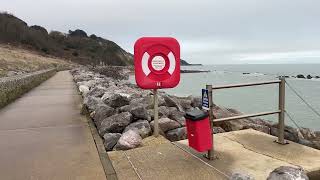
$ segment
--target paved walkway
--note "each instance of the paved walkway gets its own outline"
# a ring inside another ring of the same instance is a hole
[[[160,136],[159,138],[149,137],[143,140],[143,147],[124,151],[116,151],[108,152],[110,159],[117,174],[118,179],[121,180],[169,180],[227,180],[228,178],[218,170],[211,167],[201,160],[181,149]]]
[[[118,151],[108,152],[110,158],[117,174],[119,180],[165,180],[169,179],[178,180],[191,180],[195,179],[200,180],[220,180],[229,179],[233,172],[237,172],[249,174],[258,180],[262,179],[266,179],[271,171],[280,166],[299,166],[304,168],[312,178],[309,179],[320,179],[320,151],[315,149],[291,142],[287,145],[282,145],[272,142],[278,138],[253,130],[249,129],[240,131],[216,134],[214,136],[215,153],[217,159],[210,161],[203,157],[203,153],[199,153],[188,147],[188,140],[184,140],[172,143],[168,142],[157,143],[126,151]],[[153,141],[157,142],[157,138]],[[149,137],[144,140],[153,137]]]
[[[0,179],[11,180],[40,180],[44,179],[49,180],[102,180],[106,179],[88,124],[85,118],[80,115],[80,97],[77,93],[76,88],[71,75],[68,71],[64,71],[56,73],[56,75],[14,102],[0,110]]]

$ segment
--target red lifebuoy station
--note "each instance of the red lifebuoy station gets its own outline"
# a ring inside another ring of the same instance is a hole
[[[146,89],[155,89],[172,88],[178,85],[180,78],[180,46],[177,40],[173,38],[169,37],[144,37],[137,40],[134,46],[134,55],[135,73],[135,77],[137,85],[141,88]]]

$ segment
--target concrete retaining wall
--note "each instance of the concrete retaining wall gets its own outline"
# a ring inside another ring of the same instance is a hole
[[[16,76],[10,77],[0,78],[0,108],[1,108],[8,104],[19,97],[33,88],[37,86],[52,76],[56,73],[56,69],[46,69],[48,70],[43,70],[31,73]]]

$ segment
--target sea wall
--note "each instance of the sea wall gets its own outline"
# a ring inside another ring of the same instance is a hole
[[[37,86],[52,76],[56,73],[56,69],[46,69],[48,70],[43,70],[25,74],[10,77],[0,78],[0,108],[1,108],[8,104],[19,97],[33,88]]]
[[[95,124],[100,135],[104,140],[105,150],[122,150],[129,149],[141,146],[141,140],[151,135],[153,131],[153,92],[150,90],[143,90],[139,88],[126,79],[128,73],[127,69],[122,70],[118,68],[116,74],[114,67],[106,67],[102,70],[88,69],[75,69],[71,71],[75,81],[83,98],[83,104]],[[159,99],[159,121],[160,133],[165,137],[171,141],[178,141],[186,138],[186,133],[185,120],[184,116],[187,111],[201,108],[201,98],[192,96],[184,97],[179,97],[170,95],[160,90],[158,95]],[[213,133],[220,133],[251,128],[274,136],[278,135],[278,124],[258,118],[246,118],[243,119],[218,123],[214,123]],[[297,129],[286,125],[285,130],[285,138],[289,140],[315,148],[320,149],[320,131],[313,131],[307,128]],[[242,114],[239,111],[214,105],[213,112],[215,118],[221,118],[233,116]]]

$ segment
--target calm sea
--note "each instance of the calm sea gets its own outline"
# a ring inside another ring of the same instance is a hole
[[[197,96],[201,96],[201,89],[205,87],[206,84],[212,84],[213,86],[249,82],[257,82],[277,79],[279,75],[287,75],[291,76],[299,74],[309,75],[320,75],[320,64],[261,64],[257,65],[249,64],[244,65],[211,65],[199,66],[181,67],[183,69],[209,70],[212,72],[206,73],[182,74],[180,83],[176,88],[164,90],[170,94],[181,96],[187,96],[192,95]],[[215,90],[213,93],[213,97],[214,103],[225,107],[234,108],[245,113],[251,113],[276,110],[278,106],[278,85],[271,85]],[[299,126],[311,128],[316,130],[320,130],[320,118],[314,113],[286,86],[286,110],[292,116]],[[320,113],[320,79],[313,79],[309,80],[305,79],[288,78],[287,81],[292,86]],[[277,115],[271,115],[269,116],[264,116],[263,118],[277,122]],[[293,125],[287,116],[286,119],[286,124]],[[130,77],[133,81],[134,77]],[[244,73],[251,73],[249,74],[242,74]]]

